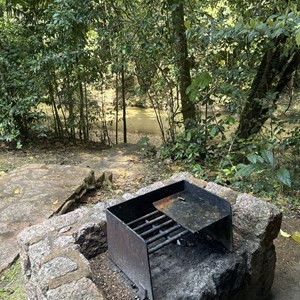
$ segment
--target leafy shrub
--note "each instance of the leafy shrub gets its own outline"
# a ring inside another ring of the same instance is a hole
[[[186,161],[190,163],[193,162],[198,161],[205,156],[206,150],[206,141],[205,136],[203,133],[204,128],[200,125],[196,125],[191,127],[184,132],[178,135],[175,143],[173,144],[164,146],[161,152],[163,157],[170,157],[175,160],[182,160]]]
[[[249,154],[246,156],[248,161],[251,163],[247,164],[237,164],[237,170],[236,177],[240,177],[249,180],[253,183],[253,188],[254,192],[267,191],[272,191],[279,188],[284,185],[284,186],[291,187],[292,183],[290,173],[286,168],[280,167],[277,161],[271,152],[267,150],[263,150],[258,154]]]

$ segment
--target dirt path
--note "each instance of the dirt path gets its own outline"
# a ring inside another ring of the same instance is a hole
[[[277,255],[277,262],[276,267],[275,278],[272,291],[274,300],[300,300],[300,245],[290,238],[285,238],[279,235],[275,242],[276,249]],[[288,218],[283,218],[282,229],[287,232],[291,233],[295,231],[300,231],[300,219]]]

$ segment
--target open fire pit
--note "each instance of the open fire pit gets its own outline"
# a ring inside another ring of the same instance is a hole
[[[192,269],[200,263],[207,254],[213,252],[220,253],[232,250],[232,214],[230,205],[226,200],[184,180],[166,186],[111,207],[107,209],[107,226],[108,254],[111,261],[137,286],[140,299],[166,299],[166,295],[160,289],[164,275],[177,283],[177,278],[172,278],[170,274],[165,274],[167,267],[162,265],[176,265],[177,271],[194,273],[192,270],[185,270],[188,266]],[[183,274],[176,272],[179,281]],[[212,240],[207,240],[207,234]],[[186,286],[187,282],[180,282]],[[179,267],[183,261],[184,265]]]

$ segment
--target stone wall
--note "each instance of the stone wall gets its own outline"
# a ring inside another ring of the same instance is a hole
[[[105,229],[106,225],[105,216],[105,211],[106,207],[118,203],[112,200],[106,203],[100,203],[91,208],[80,208],[64,215],[54,217],[38,225],[33,226],[26,229],[18,236],[18,243],[20,250],[20,258],[25,277],[26,285],[26,291],[28,299],[63,299],[87,299],[91,300],[98,299],[104,299],[101,293],[91,280],[91,273],[89,265],[88,258],[95,256],[106,250],[106,242]]]
[[[196,298],[201,300],[210,299],[249,299],[254,300],[265,299],[269,296],[274,276],[276,257],[273,241],[279,232],[282,217],[280,211],[274,206],[247,194],[239,194],[229,189],[216,184],[194,179],[189,173],[179,173],[167,181],[156,183],[140,190],[134,194],[126,194],[120,199],[97,204],[89,208],[81,208],[67,214],[51,218],[43,223],[26,229],[18,237],[22,267],[24,272],[28,299],[85,299],[90,300],[105,299],[101,291],[97,289],[91,278],[91,272],[88,259],[106,250],[106,230],[105,209],[112,205],[180,180],[186,180],[226,199],[232,204],[234,233],[234,251],[227,258],[228,262],[234,256],[232,268],[225,270],[225,264],[220,264],[219,269],[213,271],[212,278],[207,276],[202,281],[203,293]],[[234,282],[229,287],[227,283],[229,279]]]

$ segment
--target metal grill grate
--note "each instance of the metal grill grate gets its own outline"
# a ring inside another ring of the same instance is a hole
[[[130,280],[139,288],[139,295],[141,299],[154,299],[152,284],[151,272],[149,260],[149,256],[153,256],[160,249],[176,241],[187,234],[194,234],[199,232],[203,232],[209,234],[213,238],[217,240],[230,250],[232,249],[232,216],[230,204],[225,200],[205,190],[186,181],[180,181],[137,197],[114,206],[107,209],[107,233],[109,257],[116,266],[127,275]]]
[[[126,224],[128,226],[144,239],[148,247],[148,253],[151,254],[165,246],[177,240],[187,234],[189,231],[161,212],[156,210],[144,216],[130,222]]]

